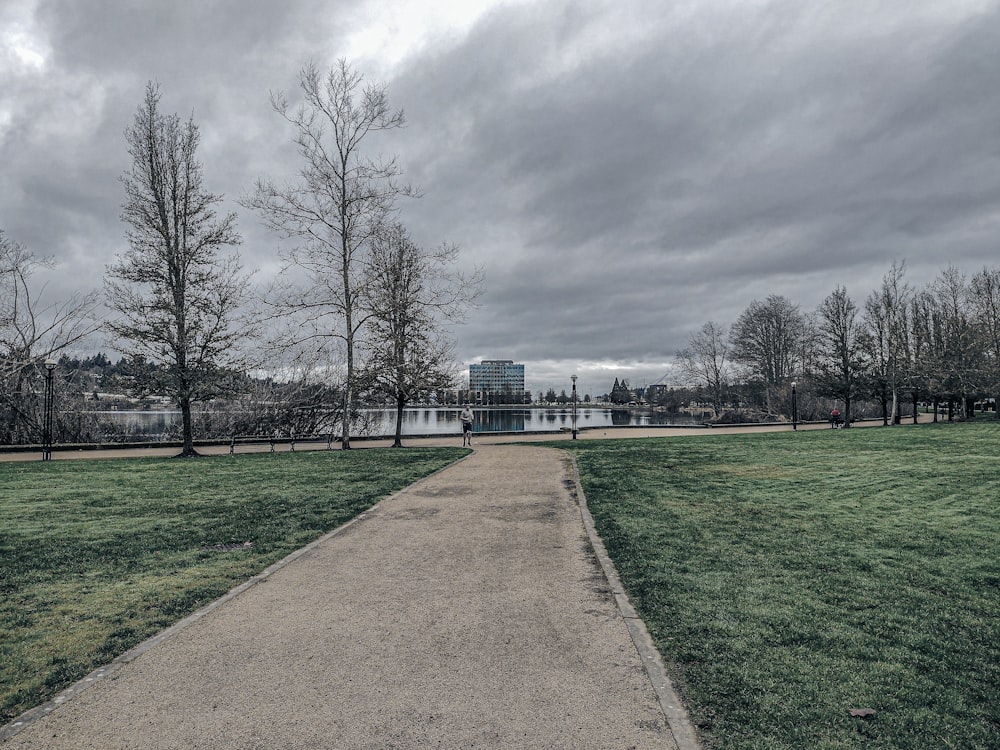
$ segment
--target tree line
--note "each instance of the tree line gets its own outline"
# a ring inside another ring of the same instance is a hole
[[[448,325],[460,321],[481,290],[481,273],[463,274],[457,268],[458,249],[448,243],[429,251],[419,247],[396,217],[399,199],[419,196],[415,189],[402,183],[397,159],[374,157],[366,147],[374,135],[404,126],[403,112],[390,108],[385,85],[369,83],[343,59],[327,72],[310,63],[299,72],[301,102],[292,106],[281,92],[271,95],[272,109],[289,124],[301,163],[297,179],[282,184],[263,177],[238,201],[289,243],[281,253],[282,268],[275,280],[257,294],[240,260],[236,213],[217,214],[222,197],[207,190],[197,153],[201,137],[196,122],[161,112],[159,87],[151,82],[124,136],[132,164],[122,177],[127,248],[106,270],[104,298],[110,316],[101,317],[99,294],[78,295],[59,305],[42,303],[30,278],[38,269],[52,264],[0,233],[0,280],[5,288],[0,314],[0,444],[36,442],[40,433],[44,362],[68,353],[97,331],[105,331],[128,362],[128,389],[132,396],[165,395],[181,409],[182,456],[194,455],[195,420],[213,411],[192,409],[197,402],[227,403],[230,412],[253,416],[258,431],[274,425],[301,434],[338,431],[342,447],[348,450],[361,396],[389,399],[397,408],[396,445],[403,406],[421,393],[458,384]]]
[[[919,404],[948,407],[948,416],[972,417],[975,402],[995,400],[1000,393],[1000,269],[985,267],[969,278],[954,266],[945,267],[934,281],[919,289],[905,281],[905,263],[893,263],[877,287],[859,304],[839,285],[812,311],[804,312],[785,296],[775,295],[751,303],[730,327],[709,321],[690,337],[687,347],[677,353],[677,362],[689,383],[697,387],[718,416],[729,410],[752,409],[773,419],[790,417],[792,384],[796,383],[801,419],[821,417],[832,405],[841,409],[848,425],[860,405],[875,405],[885,424],[900,422],[904,408],[916,419]]]
[[[457,270],[458,248],[445,243],[430,251],[419,247],[396,217],[400,201],[420,194],[404,182],[397,158],[371,155],[370,138],[404,127],[404,114],[390,107],[385,85],[369,84],[344,60],[325,72],[310,63],[299,72],[301,101],[293,106],[282,93],[271,94],[272,109],[287,122],[299,155],[299,176],[282,184],[263,176],[239,201],[285,241],[280,274],[259,294],[240,262],[236,213],[216,214],[223,197],[207,190],[197,153],[201,135],[195,122],[161,112],[159,88],[151,82],[124,136],[132,164],[122,177],[127,248],[107,269],[103,299],[111,315],[103,315],[99,293],[77,294],[51,303],[35,276],[53,263],[0,233],[0,444],[37,443],[42,431],[42,396],[49,360],[65,358],[99,330],[108,333],[127,364],[122,382],[133,397],[164,394],[181,409],[182,455],[194,455],[194,434],[339,433],[342,448],[348,449],[362,399],[388,399],[397,409],[396,445],[404,406],[425,393],[458,386],[448,325],[459,322],[482,288],[480,271],[465,276]],[[792,382],[798,381],[802,418],[819,416],[822,398],[842,405],[848,421],[859,404],[877,404],[886,423],[899,421],[903,404],[944,403],[966,415],[976,400],[996,397],[1000,387],[1000,270],[985,268],[968,279],[951,266],[923,290],[907,284],[903,264],[895,264],[860,306],[839,286],[814,311],[804,312],[782,295],[753,301],[731,326],[707,322],[677,355],[677,365],[717,415],[752,412],[765,418],[788,418]],[[85,371],[58,368],[57,433],[83,440],[95,430],[65,394],[83,392]],[[550,391],[549,402],[567,399]]]

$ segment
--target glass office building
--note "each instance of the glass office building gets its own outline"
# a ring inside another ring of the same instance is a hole
[[[524,365],[508,360],[483,360],[480,364],[469,364],[469,389],[479,403],[522,403],[525,392]]]

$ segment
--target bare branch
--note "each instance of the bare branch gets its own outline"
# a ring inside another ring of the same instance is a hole
[[[299,243],[282,256],[289,268],[303,272],[307,280],[302,286],[274,286],[268,306],[275,316],[287,316],[297,322],[288,343],[296,345],[325,336],[343,347],[346,380],[342,389],[342,414],[350,415],[356,387],[358,352],[356,338],[372,314],[363,307],[367,245],[376,227],[395,210],[395,201],[414,191],[398,183],[401,171],[395,158],[378,161],[366,157],[362,149],[368,134],[404,127],[403,112],[390,110],[385,86],[377,84],[363,85],[363,76],[342,59],[324,75],[314,63],[309,63],[300,70],[299,81],[303,102],[294,108],[282,92],[271,93],[272,108],[293,127],[295,143],[302,163],[298,182],[279,187],[269,180],[258,180],[254,193],[243,197],[240,204],[257,211],[268,228]],[[341,433],[342,447],[350,448],[350,423],[345,417]]]

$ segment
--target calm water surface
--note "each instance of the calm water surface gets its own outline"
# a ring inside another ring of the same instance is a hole
[[[475,432],[555,432],[572,429],[572,409],[554,408],[527,408],[523,409],[475,409]],[[656,413],[651,416],[647,410],[616,410],[600,408],[588,408],[577,411],[577,425],[579,429],[619,426],[635,426],[681,424],[689,424],[698,421],[687,415]],[[402,430],[403,435],[439,435],[460,433],[460,408],[430,408],[412,407],[404,410]],[[180,420],[180,411],[111,411],[99,413],[101,417],[111,420],[132,434],[150,437],[162,434]],[[371,435],[392,435],[395,425],[395,411],[387,410],[369,410],[378,426],[371,430]]]
[[[475,409],[475,432],[555,432],[572,429],[573,422],[572,409],[552,408],[534,408],[530,409]],[[649,411],[637,411],[589,408],[577,410],[577,425],[579,429],[618,426],[643,426],[653,424],[691,424],[694,420],[686,415],[655,413],[651,422]],[[403,435],[442,434],[460,433],[459,409],[429,408],[412,408],[404,410]],[[382,434],[388,434],[394,431],[395,412],[385,411],[382,417]]]

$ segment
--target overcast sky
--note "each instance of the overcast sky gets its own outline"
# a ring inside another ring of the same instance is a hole
[[[455,339],[462,364],[498,357],[525,363],[528,388],[569,390],[569,375],[579,373],[581,393],[606,393],[617,376],[639,385],[658,381],[693,332],[709,320],[729,326],[754,299],[782,293],[809,312],[840,283],[860,304],[895,261],[905,261],[909,283],[922,287],[950,263],[970,275],[1000,258],[1000,0],[558,0],[544,1],[322,0],[4,0],[0,6],[0,228],[36,253],[57,259],[47,293],[101,288],[104,269],[124,247],[121,175],[129,165],[123,134],[152,79],[161,85],[163,111],[193,116],[200,129],[207,187],[225,196],[225,210],[239,211],[243,261],[263,282],[274,270],[280,241],[236,203],[260,175],[281,181],[298,170],[290,127],[270,109],[268,91],[282,90],[295,101],[299,68],[310,59],[327,68],[343,56],[371,80],[387,83],[390,103],[405,110],[408,126],[379,146],[396,155],[423,198],[404,205],[402,215],[416,241],[429,248],[446,241],[460,245],[464,264],[483,267],[487,291]]]

